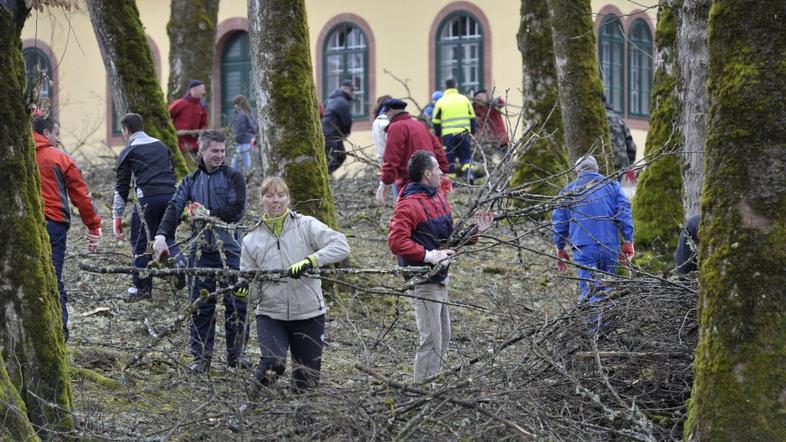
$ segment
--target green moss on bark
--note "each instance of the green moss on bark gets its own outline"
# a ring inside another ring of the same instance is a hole
[[[659,10],[658,23],[656,35],[658,65],[655,72],[650,105],[650,120],[644,155],[652,161],[642,173],[632,203],[632,210],[635,227],[635,241],[638,246],[669,255],[677,245],[679,234],[679,224],[683,222],[684,214],[682,203],[682,180],[679,163],[679,157],[682,146],[681,134],[675,128],[674,122],[680,114],[680,104],[677,95],[677,68],[676,39],[677,27],[676,18],[672,7],[662,5]]]
[[[260,137],[266,158],[266,170],[268,175],[280,175],[286,178],[296,210],[316,217],[333,228],[337,227],[333,199],[328,179],[323,137],[318,116],[318,107],[313,80],[306,12],[304,1],[274,0],[260,5],[261,9],[252,21],[259,20],[259,31],[252,31],[251,38],[253,51],[262,54],[253,61],[258,64],[259,92],[265,98],[257,98],[258,103],[267,103],[260,111]],[[288,23],[284,28],[279,23]]]
[[[4,282],[0,286],[0,347],[8,377],[24,401],[30,421],[42,437],[51,440],[56,432],[66,434],[72,429],[70,384],[67,374],[67,366],[61,319],[59,298],[43,212],[38,171],[31,136],[30,121],[24,97],[24,67],[21,51],[21,29],[29,11],[21,0],[16,2],[16,10],[13,17],[5,7],[0,6],[0,66],[3,66],[0,94],[3,98],[0,110],[3,123],[0,127],[0,181],[14,184],[5,188],[0,197],[0,278]]]
[[[126,109],[118,108],[118,113],[132,112],[139,113],[144,119],[145,132],[151,136],[159,139],[169,148],[178,178],[182,178],[189,172],[178,144],[175,130],[170,118],[161,88],[135,1],[112,2],[105,0],[88,0],[88,6],[91,11],[91,19],[104,55],[107,72],[117,76],[116,81],[121,86],[114,93],[124,93],[123,99]]]
[[[782,98],[786,93],[786,30],[775,17],[786,17],[786,3],[774,0],[747,1],[739,0],[716,0],[711,8],[709,35],[709,109],[702,208],[699,318],[700,332],[694,365],[695,377],[684,435],[691,440],[786,440],[786,301],[783,290],[786,285],[786,182],[783,178],[783,168],[786,161],[786,102]]]
[[[34,430],[27,417],[27,411],[25,405],[16,388],[10,380],[2,354],[0,352],[0,415],[2,415],[2,426],[0,426],[0,440],[13,440],[38,441],[39,439]]]
[[[188,84],[191,79],[199,79],[210,85],[211,83],[215,50],[215,42],[219,0],[178,0],[171,2],[170,19],[167,25],[167,33],[170,41],[169,60],[170,70],[168,84],[167,102],[171,102],[185,94],[188,88]],[[210,90],[208,87],[205,99],[209,99]]]
[[[559,93],[565,139],[571,162],[590,151],[597,157],[602,174],[614,171],[613,151],[611,147],[609,127],[603,102],[603,87],[595,54],[595,35],[590,0],[548,0],[552,30],[554,51],[559,84]]]
[[[538,139],[521,157],[511,180],[511,186],[527,185],[527,192],[540,195],[556,195],[567,182],[564,175],[554,178],[557,174],[569,168],[562,127],[562,117],[558,103],[557,71],[554,62],[554,55],[548,7],[545,1],[534,0],[521,0],[521,23],[517,38],[523,64],[523,89],[524,103],[523,114],[524,118],[542,138]]]

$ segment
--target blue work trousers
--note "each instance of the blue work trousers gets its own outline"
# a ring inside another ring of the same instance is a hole
[[[443,144],[446,151],[447,159],[449,167],[449,173],[457,173],[455,169],[455,161],[457,156],[462,167],[467,164],[471,164],[472,157],[470,133],[465,132],[461,133],[448,135],[443,136]]]
[[[132,212],[130,241],[134,255],[132,266],[145,269],[152,258],[151,252],[147,250],[148,241],[153,240],[147,236],[147,231],[154,237],[156,233],[167,206],[172,196],[171,193],[140,198],[137,204],[143,213],[146,226],[142,223],[139,211],[136,206]],[[139,292],[152,290],[152,277],[141,278],[135,273],[132,282]],[[185,260],[174,240],[168,242],[170,255],[180,267],[184,266]]]
[[[595,269],[604,272],[614,274],[616,271],[620,252],[618,244],[595,244],[591,245],[585,245],[574,248],[574,263],[591,268],[589,269],[578,268],[579,288],[579,295],[578,302],[581,303],[587,300],[590,302],[595,302],[604,298],[603,291],[607,290],[602,285],[600,281],[600,274],[590,269]]]
[[[251,154],[251,145],[252,144],[248,143],[236,145],[235,153],[232,159],[231,163],[231,167],[240,171],[244,176],[251,168],[252,161]]]
[[[274,319],[264,315],[257,315],[257,336],[261,351],[260,363],[256,371],[256,376],[262,385],[267,385],[267,373],[270,369],[279,376],[284,373],[288,349],[292,357],[292,386],[295,391],[316,387],[320,376],[322,351],[324,343],[325,314],[313,318],[290,321]]]
[[[225,331],[227,355],[228,360],[236,360],[242,353],[248,336],[247,307],[246,299],[236,298],[232,292],[228,292],[207,298],[193,314],[191,325],[191,350],[195,360],[200,361],[207,367],[209,367],[213,352],[215,333],[215,313],[217,301],[217,297],[222,297],[225,310]],[[236,283],[235,278],[224,278],[217,282],[214,277],[207,277],[191,276],[188,284],[192,288],[190,298],[192,302],[199,298],[201,290],[206,290],[209,294]],[[198,260],[192,254],[189,260],[189,267],[210,268],[223,268],[219,252],[203,252]],[[231,253],[226,253],[226,268],[239,270],[239,256]]]
[[[62,279],[62,272],[66,250],[67,232],[69,228],[68,224],[51,221],[47,221],[46,225],[46,229],[48,233],[52,252],[52,260],[56,274],[60,300],[63,330],[66,341],[69,339],[69,333],[67,325],[68,321],[67,300],[67,296]]]

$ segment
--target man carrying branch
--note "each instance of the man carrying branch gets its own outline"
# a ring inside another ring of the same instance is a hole
[[[222,132],[208,129],[199,138],[199,162],[198,169],[184,178],[167,207],[156,234],[153,249],[157,260],[169,254],[167,240],[174,240],[176,227],[185,208],[194,217],[208,216],[215,217],[226,223],[238,223],[243,216],[246,202],[246,185],[241,173],[225,164],[225,138]],[[238,230],[215,226],[207,228],[193,241],[189,251],[189,267],[199,267],[239,269],[241,245]],[[250,368],[252,364],[241,356],[248,330],[246,318],[247,306],[245,297],[238,293],[225,293],[222,298],[225,308],[225,322],[227,362],[230,367]],[[189,368],[195,373],[206,373],[211,364],[215,332],[215,308],[217,302],[215,296],[210,296],[193,314],[191,326],[191,346],[194,362]],[[199,298],[203,289],[210,293],[229,286],[230,281],[218,281],[212,277],[194,277],[189,283],[192,303]]]
[[[452,209],[439,187],[444,175],[433,153],[421,150],[414,153],[408,163],[408,174],[411,182],[402,190],[391,220],[388,241],[389,248],[396,255],[401,266],[440,266],[439,270],[426,282],[416,285],[410,294],[416,297],[410,301],[415,311],[420,340],[414,363],[414,382],[423,382],[438,372],[446,355],[451,335],[450,318],[447,302],[448,259],[456,252],[451,249],[444,249],[453,231]],[[491,212],[479,212],[476,233],[481,233],[489,228],[494,220]]]

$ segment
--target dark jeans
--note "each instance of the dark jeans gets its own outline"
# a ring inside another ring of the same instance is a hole
[[[67,296],[62,279],[62,272],[66,248],[68,225],[64,223],[60,223],[52,221],[47,221],[46,226],[49,237],[52,253],[52,259],[56,274],[61,306],[61,314],[65,339],[68,340],[69,334],[67,326],[68,321],[67,300]]]
[[[346,154],[342,139],[334,139],[330,137],[326,137],[325,151],[328,164],[328,172],[331,173],[338,169],[343,164],[346,159]]]
[[[209,366],[213,352],[215,333],[215,312],[217,301],[216,297],[210,297],[193,313],[191,327],[191,349],[195,360],[203,362],[205,366]],[[236,359],[242,354],[248,336],[247,309],[246,301],[237,298],[230,292],[221,295],[225,309],[225,331],[227,355],[229,360]],[[192,286],[190,298],[192,302],[199,298],[201,289],[205,289],[209,293],[214,293],[217,289],[227,287],[235,282],[223,280],[217,283],[214,278],[190,277],[189,286]],[[208,253],[203,252],[197,262],[194,255],[189,258],[189,267],[203,267],[222,268],[222,263],[218,252]],[[235,270],[239,269],[239,255],[226,253],[226,266]]]
[[[263,385],[267,385],[266,371],[271,370],[278,375],[282,375],[285,369],[288,348],[291,353],[292,359],[292,385],[295,390],[299,390],[316,387],[319,381],[321,366],[321,358],[324,342],[325,314],[310,319],[289,321],[273,319],[264,315],[257,315],[257,332],[261,353],[260,363],[256,371],[256,377]]]
[[[131,219],[130,241],[134,255],[132,266],[145,269],[152,257],[147,251],[148,238],[147,231],[154,237],[172,194],[162,194],[148,197],[140,198],[138,203],[142,210],[147,228],[142,224],[138,209],[134,207]],[[152,290],[152,277],[141,278],[135,273],[132,282],[139,292]],[[185,264],[185,260],[181,254],[179,249],[174,240],[168,243],[170,254],[180,267]]]
[[[471,138],[467,132],[443,136],[443,144],[446,152],[450,173],[456,173],[455,168],[455,160],[458,156],[461,165],[471,164],[472,157],[471,144]]]

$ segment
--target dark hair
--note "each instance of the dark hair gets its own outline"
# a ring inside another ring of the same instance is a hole
[[[143,119],[140,114],[134,113],[127,113],[121,118],[120,123],[121,127],[124,127],[128,130],[129,134],[132,134],[143,130]]]
[[[250,115],[252,112],[249,101],[245,96],[241,94],[234,97],[232,101],[234,105],[238,105],[244,112]]]
[[[381,96],[377,98],[376,105],[373,116],[376,118],[379,114],[383,106],[384,101],[388,99],[393,98],[391,96],[386,94]]]
[[[33,119],[32,126],[34,132],[43,135],[44,130],[53,131],[54,127],[57,123],[54,119],[50,117],[46,117],[38,116]]]
[[[200,135],[198,142],[200,151],[207,148],[211,142],[217,142],[221,143],[225,142],[226,137],[222,131],[216,130],[207,130]]]
[[[434,153],[423,150],[418,150],[409,159],[407,167],[408,177],[414,182],[420,182],[425,172],[433,167],[433,163]]]
[[[452,79],[447,79],[445,82],[445,87],[448,88],[456,88],[456,80],[451,78]]]

